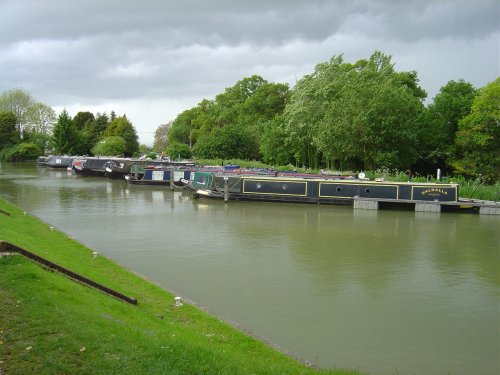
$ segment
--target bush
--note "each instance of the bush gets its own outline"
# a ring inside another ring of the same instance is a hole
[[[13,146],[9,148],[3,149],[0,155],[0,160],[12,162],[35,160],[43,153],[41,149],[36,144],[32,143],[20,143],[20,144]]]
[[[180,157],[180,158],[185,159],[189,159],[193,156],[191,150],[188,145],[181,143],[177,142],[173,142],[168,146],[166,150],[167,154],[171,157],[172,160],[175,160]]]
[[[118,156],[120,156],[124,154],[126,148],[126,144],[125,140],[121,137],[117,136],[111,136],[99,141],[92,149],[91,152],[95,155]]]

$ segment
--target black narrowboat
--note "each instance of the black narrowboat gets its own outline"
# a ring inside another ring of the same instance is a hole
[[[211,198],[223,198],[225,194],[227,199],[234,200],[292,202],[327,204],[352,204],[354,198],[368,198],[392,201],[413,201],[458,202],[458,184],[446,184],[372,181],[361,179],[343,179],[321,178],[289,177],[245,176],[231,176],[216,174],[209,176],[205,174],[202,178],[203,183],[196,184],[200,187],[194,195]],[[197,176],[194,177],[195,185],[197,182]]]

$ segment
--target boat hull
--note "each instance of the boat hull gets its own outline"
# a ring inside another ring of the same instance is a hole
[[[379,182],[360,180],[344,180],[296,178],[232,176],[213,175],[211,179],[205,179],[210,187],[197,190],[197,195],[212,198],[224,198],[224,194],[228,199],[309,203],[330,204],[350,204],[355,199],[376,199],[388,201],[458,202],[458,184]]]

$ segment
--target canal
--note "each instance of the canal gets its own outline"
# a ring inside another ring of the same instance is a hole
[[[56,170],[25,163],[20,164],[0,163],[0,196],[77,239],[95,250],[181,296],[208,308],[223,318],[234,322],[303,359],[324,368],[335,367],[359,369],[373,374],[500,374],[500,217],[486,215],[354,210],[350,207],[270,203],[252,203],[193,200],[189,192],[171,191],[167,188],[127,185],[125,181],[75,176],[65,170]]]

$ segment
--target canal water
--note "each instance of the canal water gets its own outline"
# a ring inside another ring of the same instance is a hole
[[[125,181],[113,181],[100,178],[78,177],[66,171],[21,164],[0,163],[0,196],[10,201],[126,267],[236,323],[284,349],[323,368],[337,367],[363,370],[373,375],[384,374],[500,374],[500,218],[496,216],[445,213],[439,214],[402,211],[356,211],[349,207],[270,203],[252,203],[193,200],[189,192],[171,191],[167,188],[127,185]]]

